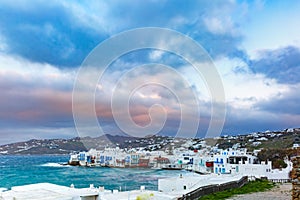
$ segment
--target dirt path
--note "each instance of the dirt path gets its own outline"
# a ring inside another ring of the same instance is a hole
[[[291,191],[292,187],[291,183],[285,183],[283,184],[279,184],[272,189],[268,191],[264,192],[252,193],[251,194],[239,195],[232,197],[226,200],[288,200],[292,199],[291,196]]]

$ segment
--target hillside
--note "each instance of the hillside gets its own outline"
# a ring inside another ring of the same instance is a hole
[[[157,150],[159,149],[164,150],[172,148],[180,148],[183,144],[190,149],[200,148],[204,148],[206,147],[201,145],[205,141],[206,145],[215,146],[222,149],[232,148],[246,148],[252,151],[257,149],[278,150],[288,149],[292,148],[294,144],[299,144],[300,142],[299,136],[300,132],[300,129],[285,129],[287,130],[271,132],[270,131],[261,133],[261,132],[246,135],[230,136],[224,136],[216,138],[206,139],[195,138],[191,140],[187,138],[174,138],[167,136],[148,136],[144,138],[137,138],[129,136],[111,135],[106,134],[96,138],[87,137],[81,138],[78,137],[70,139],[47,139],[39,140],[35,139],[23,142],[14,143],[0,146],[0,154],[6,155],[23,154],[68,154],[75,151],[85,151],[91,148],[102,149],[106,147],[134,148],[141,147],[147,150]],[[281,155],[286,155],[283,153],[278,153]]]
[[[167,145],[172,140],[165,136],[154,136],[143,138],[137,138],[128,136],[110,135],[107,134],[96,138],[87,137],[81,138],[78,137],[70,139],[45,139],[39,140],[35,139],[24,142],[19,142],[0,146],[0,155],[31,154],[68,154],[75,151],[85,151],[91,148],[102,149],[106,147],[113,147],[128,148],[143,147],[147,148],[151,150],[161,149],[163,145]]]

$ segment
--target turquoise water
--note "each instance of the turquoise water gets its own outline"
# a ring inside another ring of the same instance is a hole
[[[145,185],[146,189],[157,190],[157,179],[162,178],[177,176],[181,174],[190,173],[183,171],[169,171],[146,169],[128,169],[106,168],[92,168],[68,166],[62,166],[58,163],[66,163],[70,157],[66,156],[42,156],[0,156],[0,187],[10,188],[13,186],[36,183],[47,182],[66,186],[70,186],[73,183],[78,188],[89,187],[89,184],[94,184],[94,186],[103,186],[107,189],[115,189],[128,190],[139,189],[140,185]]]

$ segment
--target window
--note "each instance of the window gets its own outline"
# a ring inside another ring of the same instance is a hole
[[[187,189],[186,185],[184,185],[183,188],[185,191]]]

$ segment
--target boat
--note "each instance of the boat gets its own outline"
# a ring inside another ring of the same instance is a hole
[[[182,167],[181,167],[177,165],[173,165],[169,164],[170,165],[166,165],[161,168],[161,169],[166,170],[182,170]]]

